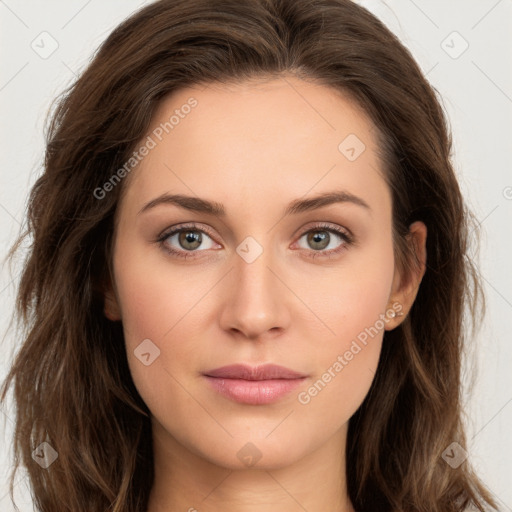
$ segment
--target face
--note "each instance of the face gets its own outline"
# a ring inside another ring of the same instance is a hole
[[[123,323],[128,361],[136,388],[151,411],[154,434],[162,443],[226,468],[241,468],[249,462],[256,467],[275,468],[288,465],[322,448],[328,440],[344,437],[348,421],[365,398],[377,367],[384,330],[394,328],[398,322],[391,312],[407,307],[399,295],[392,241],[391,197],[377,152],[375,127],[355,103],[331,88],[291,78],[184,89],[167,98],[156,113],[147,136],[141,142],[143,158],[126,179],[126,189],[118,210],[114,255],[114,293],[106,300],[105,315]],[[203,199],[203,203],[182,197],[181,205],[170,199],[171,194]],[[314,197],[337,193],[336,200],[311,201]],[[205,209],[206,201],[224,211]],[[221,369],[231,365],[246,365],[244,369]],[[289,370],[273,369],[262,365],[277,365]]]

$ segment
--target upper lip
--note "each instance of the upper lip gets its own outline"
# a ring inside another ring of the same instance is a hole
[[[204,375],[211,377],[234,379],[252,380],[291,379],[305,378],[307,375],[297,372],[285,367],[273,364],[266,364],[258,366],[252,366],[244,364],[233,364],[208,371]]]

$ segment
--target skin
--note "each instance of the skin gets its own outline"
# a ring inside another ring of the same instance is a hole
[[[164,99],[154,117],[149,134],[193,96],[199,104],[155,146],[126,179],[123,199],[119,205],[115,237],[113,286],[105,293],[105,314],[110,320],[123,322],[128,360],[135,385],[151,411],[156,476],[147,511],[235,511],[239,512],[354,511],[346,492],[345,451],[348,422],[368,392],[378,364],[384,330],[394,329],[406,316],[414,300],[425,268],[424,264],[402,276],[396,268],[392,241],[391,197],[377,152],[375,127],[362,110],[346,96],[325,86],[286,76],[227,85],[218,84],[184,89]],[[277,402],[269,405],[242,405],[219,394],[207,384],[201,372],[229,364],[244,362],[253,365],[272,362],[309,375],[300,387]],[[306,404],[300,403],[297,395],[310,389],[365,328],[372,326],[394,303],[405,315],[392,318],[386,315],[386,325]],[[171,204],[160,205],[138,214],[145,204],[164,193],[184,194],[222,203],[226,210],[225,218],[190,211]],[[284,208],[293,200],[342,189],[362,198],[370,208],[348,202],[331,204],[315,210],[283,216]],[[166,244],[184,253],[193,245],[195,258],[185,259],[170,255],[154,240],[169,227],[191,222],[198,223],[193,230],[209,229],[201,244],[180,245],[178,235],[166,239]],[[318,250],[320,243],[308,240],[307,231],[325,233],[318,223],[350,230],[356,242],[348,245],[333,232],[328,247]],[[409,228],[420,262],[426,261],[426,226],[418,221]],[[350,134],[355,134],[367,148],[352,162],[337,147]],[[249,264],[235,250],[250,235],[264,250],[259,257]],[[160,349],[160,355],[146,367],[133,352],[147,338]],[[251,467],[237,457],[237,452],[250,441],[262,457]],[[328,258],[317,254],[341,247],[343,251]]]

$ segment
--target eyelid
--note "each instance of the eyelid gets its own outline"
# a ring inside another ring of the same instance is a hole
[[[178,224],[164,230],[157,236],[157,240],[167,239],[172,234],[182,229],[192,229],[204,232],[214,239],[215,237],[212,230],[207,225],[192,221],[192,222]],[[345,235],[353,240],[354,236],[348,228],[332,224],[326,221],[313,221],[303,228],[299,237],[301,237],[308,232],[315,229],[324,229],[329,230],[331,229],[337,232],[345,234]]]
[[[166,239],[173,234],[182,230],[191,229],[189,230],[200,231],[205,232],[210,238],[214,239],[213,231],[206,225],[200,223],[194,222],[187,223],[178,224],[169,228],[167,228],[158,235],[157,241],[161,241]]]
[[[317,230],[319,231],[323,229],[328,230],[332,230],[340,234],[345,234],[348,238],[353,239],[354,237],[353,233],[347,228],[343,226],[333,223],[326,221],[313,221],[307,224],[305,228],[301,232],[300,237],[312,230]]]

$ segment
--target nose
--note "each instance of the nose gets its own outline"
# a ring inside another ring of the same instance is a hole
[[[267,337],[276,335],[288,328],[290,321],[290,310],[288,305],[293,295],[283,282],[287,281],[272,255],[270,250],[263,250],[260,256],[250,263],[238,254],[234,254],[234,267],[225,281],[222,295],[224,299],[220,316],[220,322],[223,329],[241,337],[257,340]]]

